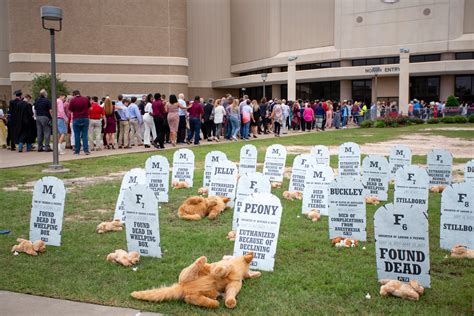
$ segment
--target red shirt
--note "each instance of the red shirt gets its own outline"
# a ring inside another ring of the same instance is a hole
[[[202,104],[199,102],[193,102],[191,108],[188,109],[189,117],[192,118],[200,118],[200,117],[204,112]]]
[[[166,114],[165,107],[162,101],[161,100],[157,100],[152,103],[152,114],[155,118],[156,117],[164,118]]]
[[[72,112],[73,116],[73,120],[84,118],[89,118],[89,111],[90,103],[88,99],[86,97],[82,96],[75,96],[71,101],[69,105],[69,109],[71,113]]]
[[[92,104],[89,110],[89,118],[92,119],[96,120],[101,119],[102,116],[105,116],[105,111],[100,105],[95,102],[92,102]]]

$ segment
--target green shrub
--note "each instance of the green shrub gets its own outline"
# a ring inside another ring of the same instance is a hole
[[[375,127],[378,128],[384,128],[386,125],[384,121],[382,120],[377,120],[375,123]]]
[[[34,100],[39,97],[39,93],[41,89],[46,89],[49,98],[51,98],[51,74],[40,74],[42,75],[35,74],[33,78],[32,85],[32,95]],[[69,95],[69,89],[67,86],[65,81],[61,81],[60,77],[57,74],[56,79],[56,95],[57,97],[61,94]]]
[[[374,121],[370,120],[364,120],[360,125],[361,128],[370,128],[374,126]]]
[[[419,124],[424,124],[424,120],[420,118],[410,118],[407,120],[411,123],[416,124],[418,125]]]
[[[427,122],[429,124],[437,124],[441,121],[439,119],[435,118],[430,118],[432,119],[428,119]]]
[[[455,122],[456,123],[467,123],[467,119],[463,116],[455,116],[453,117]]]
[[[470,114],[472,115],[469,115],[467,119],[469,123],[474,123],[474,114]]]
[[[391,122],[389,126],[394,128],[399,127],[400,124],[399,123],[395,121],[396,122]]]
[[[455,121],[454,117],[443,117],[441,120],[442,123],[450,124],[455,123]]]
[[[448,96],[445,106],[448,107],[458,107],[459,105],[459,101],[455,96],[451,95],[449,96]]]

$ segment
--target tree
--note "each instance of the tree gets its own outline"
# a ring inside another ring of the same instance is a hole
[[[451,95],[447,97],[447,100],[445,105],[447,106],[445,107],[458,107],[459,105],[459,101],[455,96]]]
[[[41,89],[46,89],[50,98],[51,96],[51,74],[35,74],[33,78],[32,85],[32,95],[34,100],[39,97],[39,93]],[[64,94],[68,95],[70,91],[66,84],[66,81],[61,81],[60,77],[56,75],[56,95]]]

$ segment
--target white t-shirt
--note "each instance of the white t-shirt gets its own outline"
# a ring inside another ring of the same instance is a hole
[[[178,108],[178,112],[179,116],[186,116],[187,112],[187,110],[185,109]],[[186,107],[187,106],[186,102],[182,99],[178,99],[179,104],[184,107]]]
[[[145,113],[152,113],[152,103],[148,102],[145,107],[145,110],[144,108]]]
[[[215,124],[219,124],[223,122],[223,118],[225,114],[225,110],[223,106],[222,105],[218,105],[220,106],[215,107],[214,112],[214,122]]]

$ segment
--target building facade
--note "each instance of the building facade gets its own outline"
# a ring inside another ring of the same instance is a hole
[[[456,95],[462,100],[474,103],[474,0],[152,0],[0,0],[0,99],[9,99],[12,91],[20,88],[28,91],[33,74],[49,72],[49,33],[41,28],[40,9],[41,5],[56,5],[64,9],[63,30],[57,34],[57,71],[70,88],[77,88],[87,95],[139,94],[153,92],[169,94],[182,92],[189,96],[217,97],[229,93],[235,95],[245,93],[254,98],[262,98],[264,84],[266,97],[371,101],[382,100],[399,102],[401,112],[405,109],[409,99],[416,98],[431,101],[445,100],[448,95]],[[268,74],[264,83],[261,73]]]

